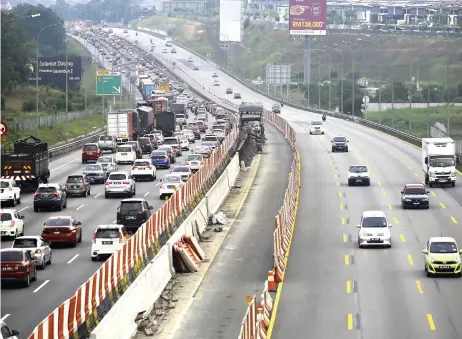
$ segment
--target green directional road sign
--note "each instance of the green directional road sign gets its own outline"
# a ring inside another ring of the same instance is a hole
[[[96,95],[121,95],[122,93],[121,78],[121,74],[118,72],[113,72],[105,70],[97,70],[96,75]]]

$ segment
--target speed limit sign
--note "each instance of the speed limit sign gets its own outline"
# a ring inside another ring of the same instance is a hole
[[[1,120],[0,131],[0,137],[6,136],[6,135],[8,131],[8,127],[6,123],[2,121]]]

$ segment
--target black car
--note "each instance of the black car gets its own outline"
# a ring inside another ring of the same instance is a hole
[[[332,152],[338,152],[336,151],[344,152],[348,152],[348,145],[349,141],[343,136],[337,136],[333,138],[331,142],[332,144]]]
[[[278,104],[274,104],[272,107],[272,112],[278,114],[282,113],[281,112],[281,106]]]
[[[48,183],[50,184],[40,184],[36,192],[35,193],[33,202],[34,212],[38,212],[40,209],[47,208],[55,208],[61,211],[62,209],[67,207],[67,194],[65,189],[59,184]]]
[[[422,208],[429,209],[429,199],[428,195],[429,191],[428,192],[423,184],[406,184],[404,188],[401,192],[401,201],[403,209],[412,208]]]
[[[153,206],[149,206],[145,199],[137,198],[130,198],[128,199],[123,199],[120,204],[117,210],[117,224],[124,225],[128,232],[135,233],[139,227],[149,219],[151,215],[151,211],[153,208]]]
[[[232,94],[233,93],[233,89],[231,88],[227,88],[226,90],[226,94]]]
[[[234,99],[241,99],[241,94],[239,93],[234,93]]]
[[[149,137],[141,137],[137,139],[139,140],[138,141],[143,154],[150,154],[153,150],[153,146],[151,141]]]

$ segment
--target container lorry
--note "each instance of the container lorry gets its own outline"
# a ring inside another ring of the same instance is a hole
[[[161,130],[164,136],[166,137],[170,137],[174,135],[176,124],[176,118],[174,113],[170,111],[164,111],[163,112],[159,112],[156,116],[157,130]]]
[[[17,140],[13,143],[7,144],[2,148],[1,155],[1,178],[13,178],[20,187],[22,191],[28,191],[35,192],[40,183],[47,183],[50,176],[49,165],[49,159],[48,146],[47,142],[31,136]]]
[[[450,138],[422,138],[422,168],[424,173],[425,183],[431,187],[435,184],[449,184],[453,187],[455,186],[457,174],[456,171],[456,155],[455,153],[456,147],[454,140]]]
[[[152,130],[154,121],[154,112],[152,107],[148,106],[141,106],[136,109],[138,113],[139,125],[138,129],[137,129],[139,133],[143,134],[147,134],[148,133]]]
[[[107,115],[107,135],[115,136],[118,145],[125,143],[132,140],[133,132],[133,121],[132,112],[128,111],[121,112],[109,112]]]

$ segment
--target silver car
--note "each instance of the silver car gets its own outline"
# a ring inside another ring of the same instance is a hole
[[[114,172],[110,174],[105,184],[105,198],[109,198],[113,195],[122,195],[127,196],[130,198],[136,194],[136,186],[135,182],[131,176],[129,172]]]
[[[52,262],[52,251],[50,247],[50,243],[39,236],[20,236],[13,241],[12,248],[19,248],[23,249],[30,250],[32,255],[37,257],[37,268],[45,269],[46,265],[50,265]]]
[[[98,164],[102,165],[104,172],[105,170],[106,178],[107,178],[111,172],[119,171],[118,170],[118,166],[113,156],[103,156],[98,158],[97,163]]]
[[[86,165],[83,171],[83,174],[86,175],[90,182],[91,183],[99,183],[103,184],[105,182],[106,178],[106,173],[101,164],[89,164],[91,165]]]

